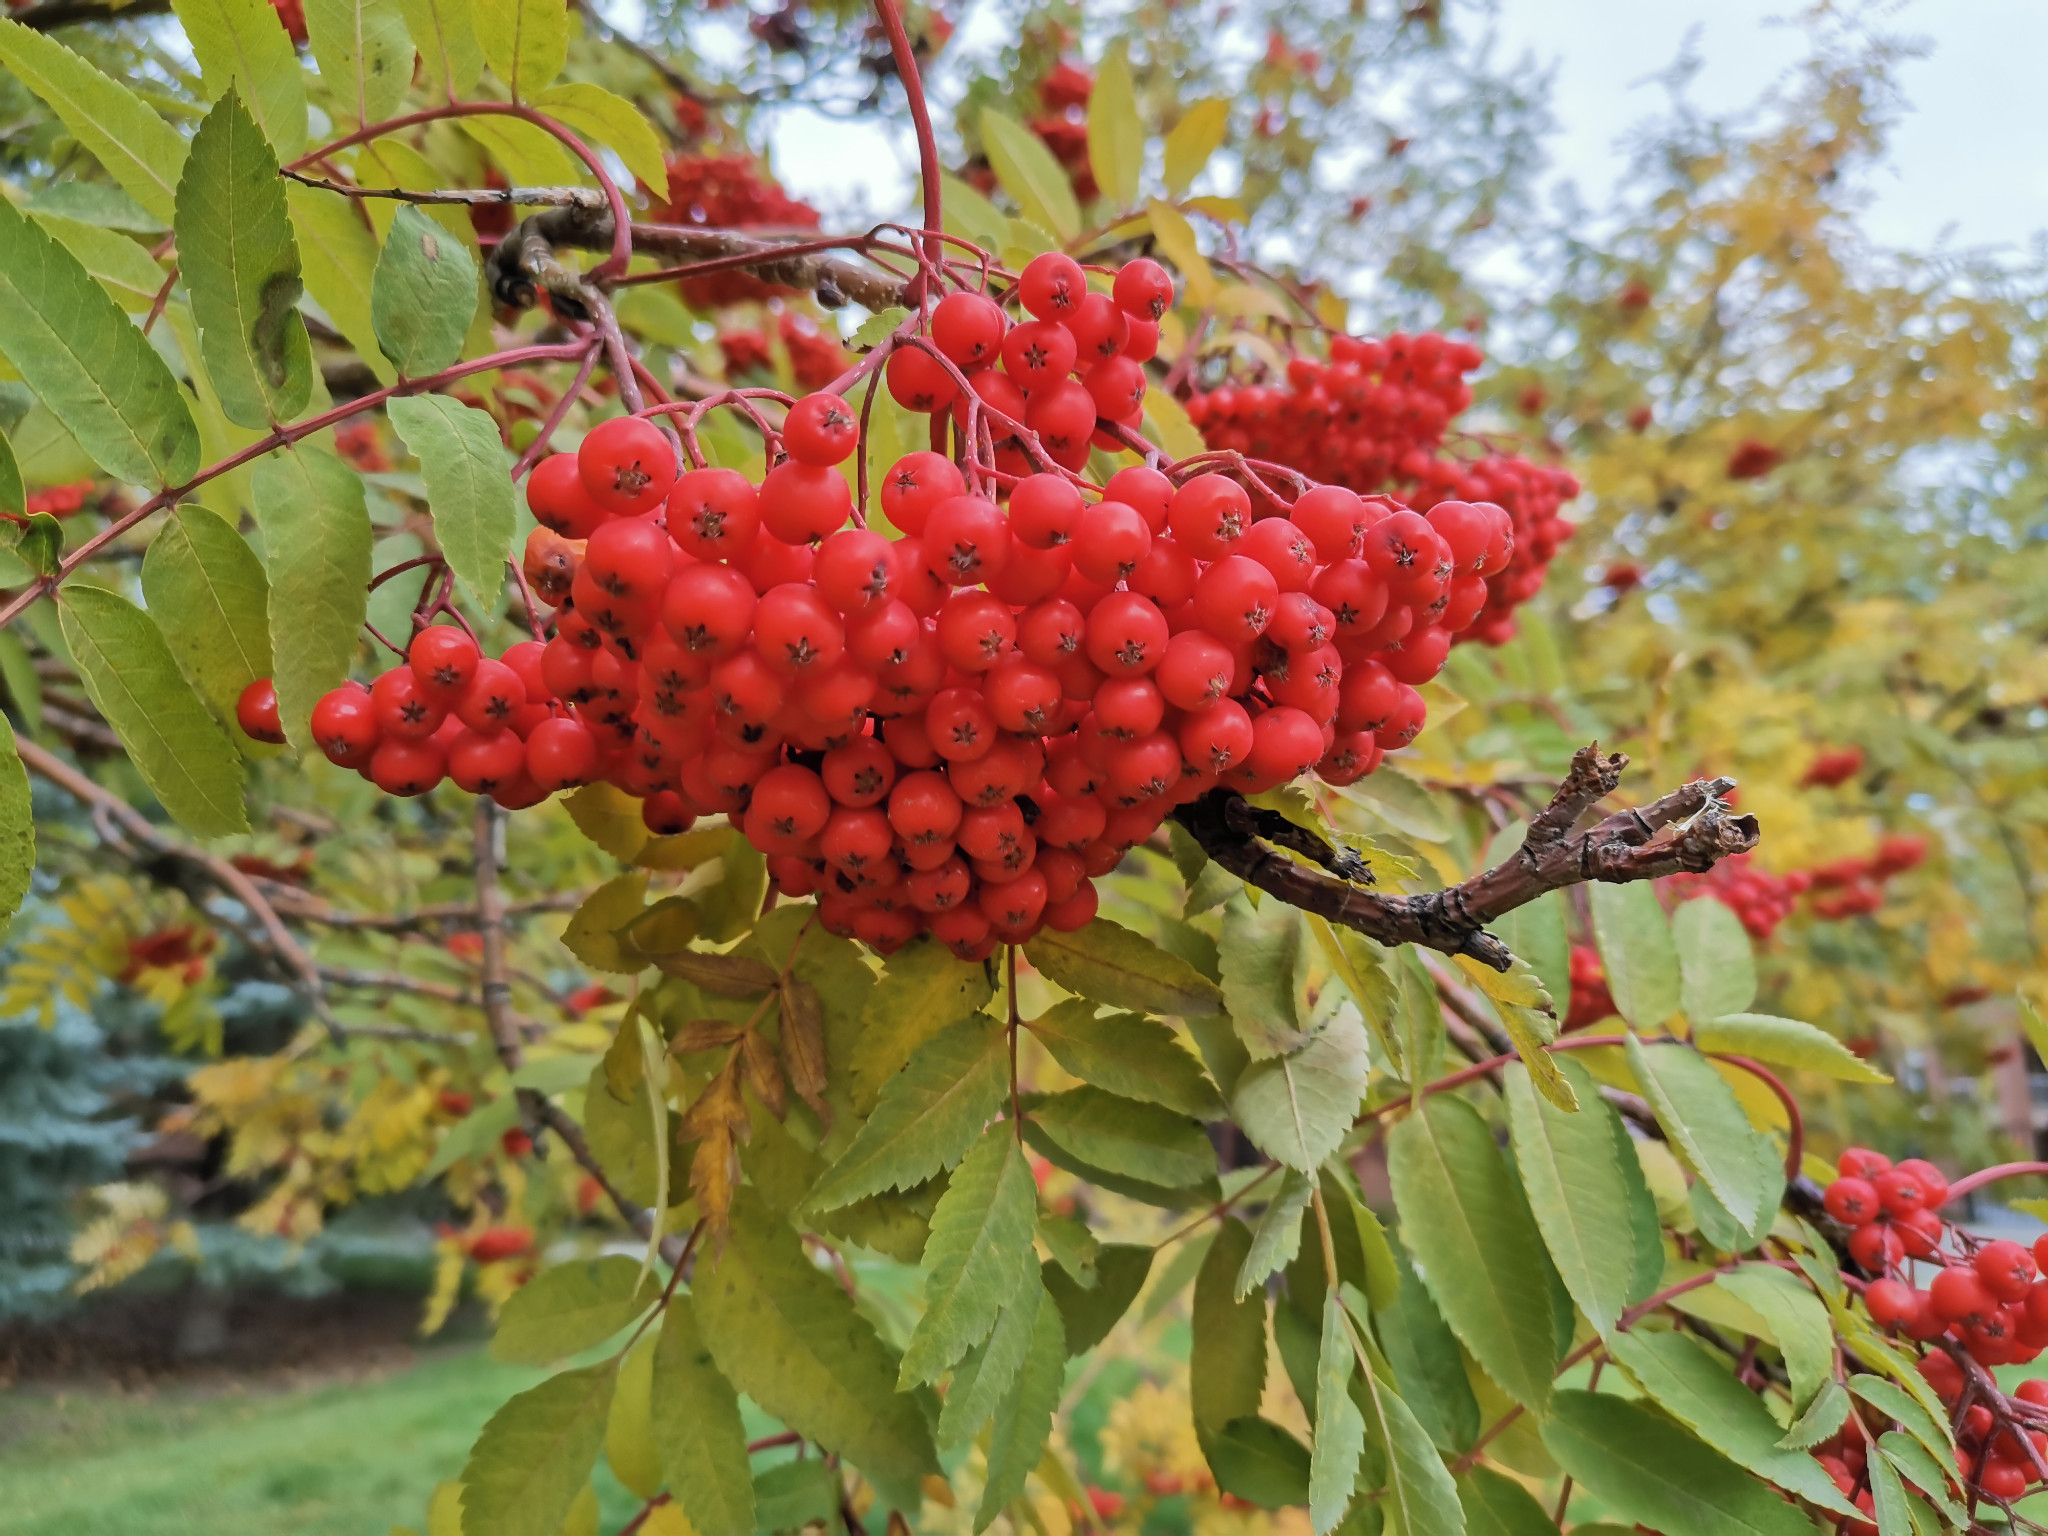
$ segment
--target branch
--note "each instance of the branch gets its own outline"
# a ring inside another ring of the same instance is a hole
[[[91,22],[100,22],[165,13],[171,9],[170,0],[137,0],[123,5],[112,0],[45,0],[13,13],[12,19],[34,30],[49,31],[60,27]]]
[[[634,253],[683,260],[733,260],[733,264],[781,286],[814,293],[828,309],[851,299],[874,311],[906,305],[911,283],[879,269],[817,252],[791,254],[786,245],[725,230],[636,223],[630,229]],[[611,250],[615,239],[610,211],[583,207],[562,207],[530,216],[494,248],[486,265],[492,293],[499,302],[522,309],[533,305],[537,287],[555,288],[548,279],[556,248]]]
[[[1504,943],[1484,931],[1486,924],[1556,889],[1590,881],[1625,883],[1711,869],[1720,859],[1754,849],[1761,834],[1754,817],[1732,815],[1719,797],[1735,786],[1729,778],[1695,781],[1642,807],[1615,813],[1582,832],[1571,832],[1580,817],[1616,788],[1627,759],[1618,753],[1602,759],[1596,745],[1581,748],[1549,805],[1532,821],[1523,847],[1505,863],[1444,890],[1410,897],[1370,893],[1328,872],[1336,850],[1309,854],[1323,869],[1311,868],[1264,845],[1264,838],[1298,849],[1300,828],[1275,838],[1258,812],[1233,791],[1216,789],[1174,812],[1174,817],[1217,863],[1261,890],[1389,945],[1408,943],[1472,958],[1505,972],[1514,958]]]

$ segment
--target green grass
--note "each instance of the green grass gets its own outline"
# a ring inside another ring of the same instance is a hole
[[[410,1367],[344,1381],[220,1388],[169,1387],[141,1395],[105,1389],[16,1388],[0,1398],[0,1536],[386,1536],[393,1523],[423,1527],[427,1497],[437,1482],[457,1475],[479,1427],[505,1399],[544,1373],[498,1364],[476,1349],[427,1351]],[[627,1496],[601,1471],[607,1507]]]

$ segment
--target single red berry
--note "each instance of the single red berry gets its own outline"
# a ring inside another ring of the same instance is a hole
[[[839,613],[850,618],[889,605],[898,579],[894,546],[880,534],[869,530],[848,528],[829,535],[819,547],[812,577],[820,595]]]
[[[1910,1173],[1896,1169],[1880,1175],[1872,1183],[1886,1214],[1901,1217],[1922,1209],[1925,1203],[1926,1190],[1919,1180]]]
[[[578,455],[565,453],[542,458],[528,475],[526,491],[527,504],[538,522],[566,539],[584,540],[607,516],[584,488],[580,473]]]
[[[590,499],[602,512],[614,517],[635,517],[661,506],[677,478],[676,447],[673,439],[647,419],[627,416],[602,422],[586,435],[576,454],[579,476]]]
[[[1911,1176],[1920,1183],[1923,1194],[1923,1208],[1929,1211],[1936,1211],[1948,1201],[1948,1180],[1938,1167],[1923,1159],[1911,1158],[1902,1160],[1897,1166],[1897,1171]]]
[[[1008,521],[994,503],[977,496],[958,496],[939,504],[930,514],[923,533],[924,566],[941,581],[954,587],[975,585],[1001,571],[1008,558],[1012,537]]]
[[[789,409],[782,428],[783,446],[792,458],[807,465],[830,467],[842,463],[852,455],[859,441],[858,417],[852,407],[838,395],[820,392],[801,397]]]
[[[1099,602],[1086,619],[1085,648],[1088,661],[1108,676],[1144,674],[1154,670],[1165,652],[1170,633],[1164,616],[1151,600],[1131,592],[1113,592]]]
[[[381,737],[370,692],[358,684],[350,682],[323,695],[313,708],[310,725],[314,739],[331,762],[343,767],[362,768],[367,766]]]
[[[518,736],[509,731],[480,734],[465,727],[449,748],[447,755],[447,774],[461,789],[473,794],[487,794],[514,780],[525,771],[526,747]]]
[[[447,708],[421,687],[413,671],[408,666],[397,666],[374,679],[371,689],[371,702],[379,731],[385,738],[418,741],[433,735],[447,716]]]
[[[466,693],[477,672],[481,657],[476,641],[462,628],[452,625],[431,625],[414,636],[407,653],[408,664],[422,693],[445,709],[450,708]]]
[[[983,294],[957,292],[947,294],[933,309],[931,324],[932,341],[942,354],[965,372],[988,365],[998,353],[1008,322],[1000,306]]]
[[[1890,1328],[1911,1317],[1917,1305],[1917,1294],[1912,1288],[1897,1280],[1883,1278],[1872,1282],[1865,1292],[1865,1301],[1872,1318],[1881,1326]]]
[[[1881,1274],[1901,1263],[1905,1254],[1904,1245],[1896,1229],[1884,1222],[1874,1222],[1857,1228],[1851,1234],[1847,1245],[1852,1258],[1868,1272]]]
[[[1929,1287],[1930,1304],[1936,1313],[1950,1322],[1958,1322],[1997,1311],[1997,1303],[1992,1293],[1973,1268],[1952,1264],[1935,1277]]]
[[[1073,526],[1071,549],[1074,567],[1091,580],[1110,586],[1131,577],[1150,549],[1153,536],[1143,516],[1132,507],[1106,499],[1084,509]]]
[[[709,467],[688,472],[679,478],[667,498],[666,530],[670,538],[688,554],[705,561],[734,558],[750,546],[760,527],[759,497],[754,485],[737,471],[729,468]]]
[[[1860,1226],[1877,1218],[1880,1208],[1877,1192],[1869,1182],[1861,1178],[1843,1177],[1830,1184],[1824,1194],[1823,1203],[1830,1215],[1847,1225]]]
[[[1175,487],[1165,473],[1146,465],[1133,465],[1117,471],[1104,485],[1103,499],[1121,502],[1138,510],[1155,536],[1166,533]]]
[[[681,796],[672,790],[662,790],[645,798],[642,807],[642,820],[649,831],[659,836],[673,836],[688,831],[696,819],[694,812],[686,805]]]
[[[1115,302],[1128,315],[1157,323],[1174,297],[1172,280],[1164,268],[1152,259],[1140,257],[1127,263],[1117,272],[1112,291]]]
[[[387,793],[400,796],[417,796],[435,787],[445,775],[446,755],[440,743],[432,740],[387,738],[377,746],[369,761],[368,772],[373,782]]]
[[[947,457],[931,451],[917,451],[898,459],[881,480],[880,495],[883,512],[898,530],[913,535],[921,533],[932,510],[942,502],[965,493],[965,482],[958,468]]]
[[[1077,262],[1060,252],[1043,252],[1027,263],[1018,280],[1017,293],[1026,311],[1041,321],[1062,320],[1073,314],[1087,292],[1085,275]]]
[[[493,658],[480,658],[474,676],[456,706],[455,712],[465,725],[480,735],[510,729],[518,711],[528,703],[527,689],[518,672],[504,662]]]
[[[599,763],[596,739],[581,721],[566,717],[554,717],[537,725],[527,741],[527,769],[535,784],[548,793],[585,784],[597,776]]]
[[[1002,339],[1001,352],[1003,369],[1013,381],[1029,395],[1058,381],[1065,380],[1074,370],[1078,353],[1076,339],[1067,327],[1055,321],[1033,320],[1016,326]]]
[[[237,700],[237,721],[244,734],[255,740],[272,744],[283,744],[286,739],[281,723],[275,687],[271,678],[261,678],[249,683]]]
[[[885,368],[885,378],[891,397],[906,410],[928,415],[947,410],[959,396],[959,386],[953,376],[939,360],[916,346],[902,346],[890,355]]]
[[[773,538],[789,545],[806,545],[844,526],[853,508],[846,480],[836,467],[807,463],[793,458],[769,471],[759,490],[759,504],[763,525]]]
[[[1168,525],[1174,539],[1191,550],[1199,559],[1218,560],[1229,554],[1252,524],[1249,496],[1239,484],[1218,474],[1203,474],[1192,479],[1177,489],[1169,513]]]
[[[2002,1303],[2014,1303],[2025,1300],[2032,1286],[2036,1272],[2033,1259],[2025,1248],[2013,1241],[1998,1239],[1987,1243],[1973,1255],[1972,1265],[1988,1289]]]

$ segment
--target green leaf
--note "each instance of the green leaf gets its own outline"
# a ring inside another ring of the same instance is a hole
[[[1853,1373],[1846,1379],[1850,1391],[1899,1424],[1939,1460],[1953,1461],[1953,1447],[1947,1422],[1934,1414],[1912,1393],[1896,1382],[1869,1373]]]
[[[324,444],[304,442],[258,461],[252,477],[252,508],[262,535],[270,590],[270,636],[281,721],[287,737],[301,753],[312,744],[309,715],[323,693],[345,681],[365,616],[374,536],[359,475]]]
[[[446,1132],[424,1172],[424,1177],[432,1178],[462,1159],[485,1156],[497,1145],[504,1132],[519,1124],[521,1112],[515,1095],[508,1094],[474,1109]]]
[[[26,771],[18,753],[12,725],[0,714],[0,934],[17,911],[29,888],[36,858],[36,850],[31,791]]]
[[[1458,1498],[1465,1512],[1467,1536],[1555,1536],[1556,1528],[1550,1517],[1523,1484],[1485,1467],[1476,1467],[1457,1481]]]
[[[304,9],[306,31],[331,103],[341,109],[336,116],[337,129],[346,131],[379,122],[396,115],[411,80],[414,49],[399,0],[307,0]]]
[[[1291,1263],[1300,1249],[1304,1216],[1310,1204],[1314,1187],[1307,1176],[1293,1169],[1285,1169],[1280,1187],[1274,1192],[1253,1231],[1253,1242],[1236,1279],[1236,1295],[1241,1299],[1262,1288],[1270,1275]]]
[[[1595,935],[1611,995],[1621,1016],[1639,1031],[1655,1030],[1681,1005],[1679,959],[1667,921],[1649,883],[1614,884],[1595,882],[1587,887]]]
[[[928,1426],[915,1398],[895,1392],[897,1361],[837,1282],[810,1262],[794,1230],[765,1210],[751,1191],[742,1187],[734,1202],[731,1239],[708,1276],[701,1261],[693,1287],[699,1325],[722,1374],[766,1413],[855,1464],[890,1502],[901,1509],[918,1507],[921,1477],[939,1470]]]
[[[408,32],[418,50],[421,70],[430,89],[452,103],[471,95],[485,62],[477,36],[473,0],[400,0]]]
[[[1393,1026],[1400,1040],[1403,1061],[1411,1083],[1428,1084],[1442,1073],[1447,1034],[1435,982],[1417,954],[1406,949],[1392,956],[1397,1003]]]
[[[374,235],[345,198],[292,183],[284,188],[301,258],[303,279],[307,292],[383,385],[396,380],[396,371],[378,348],[371,306],[372,280],[380,252]]]
[[[241,759],[183,676],[154,619],[126,599],[105,589],[75,582],[59,591],[59,610],[63,635],[95,707],[114,729],[142,777],[164,807],[186,829],[204,838],[247,831]]]
[[[1760,1397],[1735,1378],[1729,1365],[1687,1334],[1671,1331],[1617,1333],[1608,1340],[1610,1352],[1647,1394],[1713,1448],[1746,1469],[1815,1504],[1845,1516],[1854,1510],[1811,1454],[1779,1447],[1783,1431]]]
[[[568,921],[561,937],[570,952],[593,969],[631,975],[643,968],[642,960],[625,957],[616,933],[643,912],[648,871],[635,869],[615,877],[591,891]]]
[[[569,34],[566,0],[474,0],[477,34],[486,61],[516,101],[534,97],[551,85],[566,63]]]
[[[198,467],[201,440],[175,377],[147,339],[71,253],[9,203],[0,207],[0,349],[37,397],[107,474],[134,484],[158,487],[183,483]]]
[[[1224,1004],[1241,1039],[1254,1060],[1269,1059],[1299,1049],[1307,1039],[1310,932],[1302,911],[1284,902],[1269,899],[1255,907],[1247,900],[1232,900],[1223,911],[1219,949]]]
[[[1447,1322],[1489,1375],[1523,1405],[1539,1413],[1550,1396],[1551,1380],[1563,1347],[1551,1292],[1557,1280],[1527,1202],[1483,1119],[1467,1102],[1437,1093],[1399,1123],[1390,1136],[1390,1176],[1404,1241]]]
[[[1487,927],[1519,958],[1528,963],[1552,1000],[1570,997],[1569,961],[1570,943],[1567,927],[1565,900],[1562,892],[1550,892],[1494,920]]]
[[[855,1106],[864,1112],[871,1109],[887,1081],[900,1071],[916,1049],[951,1024],[984,1008],[994,991],[984,964],[959,960],[934,939],[923,938],[889,956],[884,970],[864,1005],[850,1066]]]
[[[1404,1536],[1463,1536],[1466,1523],[1455,1484],[1431,1440],[1407,1404],[1378,1378],[1373,1370],[1360,1373],[1372,1428],[1387,1454],[1387,1501],[1390,1518]],[[1337,1304],[1334,1296],[1325,1307]]]
[[[900,306],[890,306],[870,315],[855,331],[846,344],[849,349],[856,352],[868,351],[890,337],[910,316],[910,311]]]
[[[1070,993],[1109,1005],[1141,1012],[1189,1017],[1223,1013],[1222,991],[1188,964],[1132,930],[1100,917],[1072,934],[1045,930],[1025,945],[1025,953],[1034,968]]]
[[[654,1276],[643,1276],[637,1261],[619,1255],[595,1259],[570,1261],[544,1270],[507,1299],[491,1344],[491,1355],[502,1361],[543,1366],[603,1342],[639,1317],[659,1298],[660,1286]]]
[[[1316,1377],[1317,1391],[1309,1483],[1309,1509],[1313,1531],[1322,1536],[1335,1529],[1350,1506],[1364,1447],[1365,1420],[1348,1390],[1356,1361],[1342,1302],[1334,1288],[1325,1295]]]
[[[307,122],[303,71],[278,12],[263,0],[171,0],[201,70],[209,102],[234,89],[247,104],[262,133],[279,157],[289,160],[304,148]]]
[[[1186,1189],[1212,1186],[1216,1176],[1215,1150],[1199,1122],[1157,1105],[1141,1103],[1086,1086],[1047,1097],[1030,1110],[1030,1121],[1039,1131],[1076,1159],[1110,1173],[1171,1189]]]
[[[780,1462],[764,1469],[754,1480],[756,1530],[763,1532],[799,1531],[815,1524],[832,1533],[844,1530],[839,1518],[840,1482],[836,1469],[817,1459]]]
[[[1758,1313],[1768,1325],[1785,1361],[1795,1412],[1803,1411],[1832,1378],[1834,1335],[1826,1303],[1794,1275],[1771,1264],[1747,1264],[1722,1276],[1716,1285]]]
[[[1090,165],[1097,185],[1111,206],[1121,210],[1137,203],[1146,140],[1137,109],[1133,82],[1123,46],[1112,46],[1101,62],[1087,108],[1087,131]]]
[[[387,408],[394,427],[419,461],[433,518],[435,537],[452,570],[485,612],[496,612],[516,534],[517,512],[507,456],[495,421],[488,413],[440,394],[390,400]]]
[[[143,209],[168,225],[174,214],[175,191],[187,152],[186,141],[130,88],[109,77],[69,48],[50,37],[10,19],[0,18],[0,62],[55,114],[69,132]]]
[[[1566,1288],[1597,1331],[1605,1335],[1633,1300],[1643,1256],[1636,1250],[1645,1237],[1659,1242],[1655,1209],[1630,1138],[1614,1110],[1598,1096],[1597,1085],[1576,1061],[1556,1062],[1575,1091],[1582,1109],[1569,1115],[1536,1093],[1522,1063],[1511,1064],[1504,1076],[1512,1149],[1534,1217]]]
[[[604,1451],[605,1461],[619,1481],[642,1500],[653,1497],[662,1485],[662,1473],[652,1434],[651,1397],[656,1340],[644,1337],[627,1351],[619,1369],[619,1376],[607,1422]]]
[[[1378,1342],[1392,1368],[1399,1391],[1438,1449],[1456,1455],[1469,1448],[1480,1431],[1480,1409],[1465,1371],[1461,1349],[1429,1293],[1402,1255],[1397,1257],[1401,1278],[1397,1297],[1392,1305],[1374,1305]]]
[[[238,697],[251,682],[271,676],[271,649],[268,632],[268,583],[260,560],[235,528],[207,509],[188,502],[174,510],[154,538],[142,564],[141,581],[146,601],[187,678],[223,725],[234,721]]]
[[[1020,1295],[1000,1313],[989,1339],[969,1352],[955,1372],[944,1399],[937,1430],[938,1447],[947,1454],[968,1443],[993,1414],[1023,1366],[1036,1332],[1038,1314],[1053,1307],[1045,1287],[1027,1283]]]
[[[666,195],[667,171],[660,140],[646,115],[636,105],[594,83],[574,82],[550,87],[533,100],[536,107],[585,139],[613,149],[635,177],[662,197]]]
[[[1129,1309],[1149,1274],[1156,1251],[1147,1245],[1107,1244],[1101,1248],[1096,1259],[1097,1281],[1091,1288],[1084,1289],[1056,1264],[1048,1264],[1042,1268],[1043,1284],[1061,1313],[1068,1356],[1077,1356],[1098,1345]]]
[[[1025,218],[1066,240],[1075,239],[1082,231],[1081,213],[1066,173],[1042,140],[1017,121],[992,107],[983,107],[979,120],[984,149],[1000,185],[1017,203]]]
[[[1383,951],[1376,943],[1348,928],[1337,929],[1320,915],[1309,915],[1309,925],[1327,962],[1350,994],[1369,1027],[1386,1069],[1396,1076],[1405,1072],[1401,1051],[1391,1029],[1400,1005],[1399,990],[1385,968]]]
[[[33,221],[72,253],[127,314],[147,314],[163,287],[166,275],[162,267],[150,258],[142,246],[128,235],[59,215],[30,210]]]
[[[1369,1070],[1364,1028],[1354,1016],[1340,1012],[1295,1054],[1253,1062],[1240,1076],[1231,1095],[1231,1110],[1241,1129],[1263,1152],[1289,1167],[1305,1173],[1315,1169],[1334,1152],[1352,1126],[1365,1092]]]
[[[1879,1536],[1912,1536],[1915,1528],[1907,1503],[1907,1497],[1897,1471],[1888,1459],[1881,1455],[1868,1458],[1868,1477]]]
[[[1164,180],[1170,194],[1177,196],[1186,191],[1222,143],[1228,126],[1229,103],[1218,98],[1194,102],[1166,137],[1164,144]]]
[[[1050,1436],[1064,1378],[1065,1354],[1062,1324],[1057,1308],[1040,1304],[1036,1311],[1031,1338],[1019,1370],[996,1408],[987,1457],[987,1479],[975,1519],[975,1532],[983,1531],[1003,1508],[1023,1492],[1027,1477],[1039,1464]]]
[[[1746,1056],[1765,1063],[1807,1070],[1842,1081],[1877,1084],[1890,1084],[1892,1078],[1852,1053],[1835,1038],[1812,1024],[1768,1015],[1736,1012],[1695,1023],[1691,1040],[1701,1051]]]
[[[1032,1243],[1037,1189],[1015,1127],[1000,1122],[990,1127],[956,1170],[935,1209],[923,1258],[925,1307],[906,1345],[898,1381],[899,1391],[937,1379],[989,1333],[1002,1309],[1010,1304],[1037,1268]]]
[[[1311,1454],[1290,1432],[1256,1414],[1248,1414],[1232,1420],[1202,1442],[1219,1490],[1269,1510],[1308,1503]]]
[[[1701,897],[1680,904],[1671,917],[1671,931],[1681,972],[1681,1009],[1692,1023],[1747,1011],[1755,997],[1757,982],[1752,944],[1738,917],[1724,904],[1713,897]]]
[[[1197,1062],[1166,1025],[1138,1014],[1117,1011],[1097,1018],[1097,1004],[1084,998],[1064,1001],[1027,1025],[1062,1068],[1074,1076],[1125,1098],[1140,1100],[1203,1119],[1217,1118],[1223,1111],[1222,1099]]]
[[[1418,782],[1388,765],[1361,782],[1341,791],[1341,796],[1365,807],[1404,837],[1434,843],[1448,842],[1454,825],[1437,797]]]
[[[1966,1513],[1949,1492],[1948,1480],[1954,1469],[1952,1463],[1946,1474],[1941,1463],[1917,1440],[1902,1431],[1892,1430],[1879,1436],[1878,1445],[1884,1457],[1917,1488],[1935,1502],[1954,1526],[1967,1525]]]
[[[1607,1395],[1561,1390],[1542,1429],[1543,1442],[1560,1465],[1611,1513],[1653,1529],[1713,1533],[1717,1536],[1811,1536],[1811,1523],[1791,1506],[1733,1464],[1642,1404]]]
[[[470,1452],[461,1477],[464,1528],[492,1532],[494,1536],[556,1536],[571,1506],[588,1481],[604,1438],[608,1411],[616,1383],[615,1361],[562,1373],[512,1398],[489,1419]]]
[[[1197,1435],[1212,1436],[1221,1432],[1230,1421],[1258,1413],[1266,1372],[1266,1303],[1262,1292],[1239,1299],[1234,1283],[1253,1242],[1249,1230],[1233,1217],[1225,1217],[1196,1277],[1192,1307],[1189,1376],[1190,1406]]]
[[[1661,1126],[1739,1226],[1754,1231],[1766,1212],[1776,1208],[1785,1186],[1782,1165],[1771,1143],[1751,1126],[1730,1086],[1699,1052],[1680,1043],[1646,1044],[1632,1032],[1626,1045],[1630,1065]]]
[[[807,1198],[811,1210],[828,1210],[892,1188],[908,1189],[960,1161],[1004,1102],[1008,1089],[1005,1031],[983,1016],[958,1021],[918,1049],[902,1072],[888,1081],[874,1111],[846,1151],[825,1173]]]
[[[450,366],[459,356],[477,307],[479,292],[476,267],[466,247],[412,204],[399,206],[372,278],[371,317],[382,353],[407,377],[423,377]]]
[[[1839,1382],[1829,1379],[1807,1408],[1777,1442],[1782,1449],[1808,1451],[1833,1437],[1845,1425],[1850,1405],[1849,1395]]]
[[[753,1536],[754,1498],[744,1425],[736,1391],[717,1368],[699,1330],[693,1301],[677,1295],[667,1305],[655,1354],[651,1406],[653,1432],[666,1479],[700,1536]]]
[[[0,432],[0,512],[16,517],[25,516],[26,502],[26,491],[19,465],[11,444],[4,434]]]

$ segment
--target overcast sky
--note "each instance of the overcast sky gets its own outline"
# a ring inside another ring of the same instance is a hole
[[[2042,126],[2040,72],[2048,53],[2048,0],[1904,0],[1886,7],[1890,30],[1924,36],[1931,53],[1905,66],[1900,79],[1911,105],[1866,221],[1870,235],[1883,244],[1926,249],[1944,240],[1952,247],[2022,247],[2048,226],[2048,129]],[[1505,59],[1529,55],[1557,69],[1553,108],[1560,127],[1550,146],[1558,175],[1574,179],[1596,206],[1625,165],[1620,143],[1631,124],[1663,109],[1663,88],[1645,79],[1666,69],[1692,35],[1703,66],[1691,87],[1694,101],[1710,112],[1749,104],[1803,54],[1799,32],[1770,21],[1797,9],[1797,0],[1501,0],[1500,41]],[[864,189],[869,208],[891,212],[907,205],[913,176],[908,149],[869,127],[792,113],[776,125],[770,146],[776,169],[793,192],[842,208],[852,187]]]

